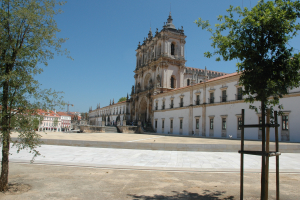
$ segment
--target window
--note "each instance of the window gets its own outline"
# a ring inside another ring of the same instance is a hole
[[[226,130],[226,118],[222,118],[222,130]]]
[[[171,88],[175,88],[175,79],[172,75],[171,80]]]
[[[237,100],[242,100],[242,88],[240,87],[238,88],[237,89]]]
[[[199,129],[199,119],[196,119],[196,129]]]
[[[183,120],[181,118],[180,121],[180,129],[182,129]]]
[[[162,110],[165,109],[165,101],[163,101]]]
[[[288,124],[288,116],[287,115],[283,115],[282,118],[282,130],[288,130],[289,129]]]
[[[155,110],[158,110],[158,102],[156,102]]]
[[[171,103],[170,108],[174,108],[173,107],[174,103],[173,105],[173,100],[171,100]]]
[[[157,128],[157,121],[155,121],[155,128]]]
[[[180,98],[180,107],[183,107],[183,98]]]
[[[210,93],[210,103],[214,103],[214,93],[212,93],[214,92]]]
[[[172,42],[171,47],[171,55],[174,55],[175,47],[175,46]]]
[[[222,102],[226,102],[226,96],[227,98],[226,91],[227,90],[223,90],[222,93]]]
[[[164,120],[162,120],[162,128],[164,128]]]
[[[197,95],[196,98],[196,105],[200,105],[200,95]]]
[[[187,86],[191,85],[190,84],[190,79],[187,79]]]
[[[213,124],[214,122],[212,117],[210,120],[210,130],[213,130]]]
[[[173,120],[171,118],[170,123],[170,127],[172,130],[173,126]]]
[[[242,118],[240,117],[238,117],[238,130],[241,130],[241,126],[240,128],[239,125],[242,125]]]
[[[259,117],[259,124],[262,124],[262,117]],[[259,127],[259,130],[262,130],[262,127]]]

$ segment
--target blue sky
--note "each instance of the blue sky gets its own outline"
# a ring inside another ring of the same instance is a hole
[[[75,60],[71,60],[64,56],[57,56],[52,60],[50,60],[47,67],[41,66],[45,71],[36,77],[42,85],[41,88],[50,88],[64,92],[63,96],[65,101],[74,104],[74,107],[70,107],[70,111],[88,112],[90,105],[94,110],[99,102],[101,107],[107,106],[112,98],[117,102],[119,98],[131,93],[131,88],[134,83],[134,71],[136,62],[135,51],[139,41],[142,42],[147,35],[151,26],[153,33],[157,27],[160,32],[163,25],[167,20],[170,10],[170,5],[174,25],[178,28],[183,27],[185,35],[187,36],[185,49],[186,61],[186,66],[204,69],[205,65],[210,70],[231,73],[236,71],[235,61],[227,62],[216,62],[214,58],[209,59],[204,57],[203,53],[212,49],[211,47],[210,34],[197,26],[194,21],[200,17],[205,20],[209,20],[212,25],[218,23],[217,16],[226,14],[226,10],[231,5],[236,6],[253,7],[257,2],[257,0],[174,0],[170,1],[160,0],[111,0],[107,1],[91,0],[84,1],[80,0],[69,0],[61,9],[65,12],[54,17],[61,31],[57,36],[70,39],[62,46],[70,51],[70,55]],[[300,35],[290,43],[295,49],[300,49]]]

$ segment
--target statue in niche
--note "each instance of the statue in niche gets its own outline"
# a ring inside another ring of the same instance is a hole
[[[160,85],[161,80],[160,75],[157,75],[156,81],[156,85],[157,87],[161,87],[161,83]]]
[[[134,86],[132,86],[131,96],[132,95],[134,94]]]

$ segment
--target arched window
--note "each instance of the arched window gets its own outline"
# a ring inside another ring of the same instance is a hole
[[[175,79],[172,75],[171,80],[171,88],[175,88]]]
[[[190,84],[190,79],[187,79],[187,86],[191,85]]]
[[[175,47],[175,46],[172,42],[171,47],[171,55],[174,55]]]

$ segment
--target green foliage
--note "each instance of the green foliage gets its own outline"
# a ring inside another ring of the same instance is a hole
[[[2,128],[0,136],[2,141],[2,167],[0,185],[0,191],[7,190],[8,160],[11,129],[19,132],[18,138],[20,143],[14,144],[18,147],[18,151],[22,149],[29,149],[36,157],[40,153],[35,149],[39,144],[39,140],[40,136],[33,130],[37,127],[37,122],[33,117],[38,115],[37,109],[52,110],[57,106],[64,104],[58,92],[49,89],[41,90],[39,82],[33,78],[42,72],[42,68],[38,67],[38,64],[43,64],[47,66],[47,60],[53,59],[54,53],[68,55],[67,50],[61,50],[61,45],[67,39],[59,38],[55,35],[60,31],[53,17],[62,12],[56,7],[65,3],[54,0],[2,0],[0,4],[0,104],[2,105],[1,120],[1,124]]]
[[[58,118],[55,117],[53,121],[53,126],[56,127],[57,127],[58,123]]]
[[[117,101],[119,102],[126,101],[126,97],[122,97]]]
[[[292,54],[293,48],[289,47],[289,40],[296,36],[300,26],[296,19],[300,17],[300,1],[277,0],[275,1],[259,1],[257,5],[250,10],[231,6],[227,9],[228,15],[217,17],[221,24],[216,24],[214,30],[210,26],[208,21],[204,21],[200,18],[194,22],[199,26],[208,31],[212,34],[211,38],[212,42],[211,46],[214,48],[214,52],[206,52],[204,55],[209,58],[217,54],[217,62],[222,58],[226,61],[236,59],[240,62],[236,63],[238,68],[237,72],[241,73],[239,83],[244,86],[243,94],[248,95],[245,102],[261,101],[266,107],[278,104],[281,97],[288,93],[288,88],[298,87],[300,79],[299,73],[300,67],[300,53]],[[233,15],[237,12],[238,16]]]

